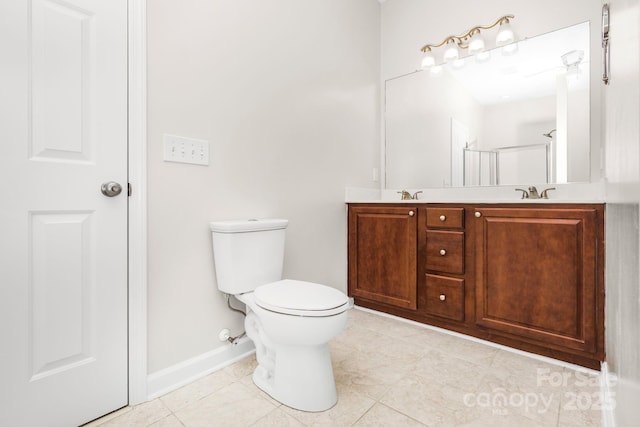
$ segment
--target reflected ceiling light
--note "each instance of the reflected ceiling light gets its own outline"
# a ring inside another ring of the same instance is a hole
[[[518,52],[518,43],[514,42],[503,46],[501,50],[502,55],[506,56],[513,55]]]
[[[454,68],[459,69],[463,67],[465,63],[465,59],[463,58],[458,58],[451,63]]]
[[[584,56],[584,51],[580,50],[573,50],[561,55],[561,59],[563,63],[567,69],[573,68],[577,68],[583,60]]]
[[[567,75],[575,74],[577,80],[579,79],[580,73],[580,65],[584,58],[584,51],[580,50],[573,50],[561,55],[561,59],[565,67],[565,71]]]
[[[443,66],[441,65],[435,65],[431,67],[430,68],[430,72],[432,76],[437,76],[441,75],[443,70]]]
[[[489,61],[489,60],[491,57],[491,53],[488,51],[482,51],[475,55],[476,62],[479,63],[483,63]]]
[[[456,66],[461,66],[460,57],[460,49],[468,49],[469,55],[476,55],[479,62],[485,61],[489,56],[484,54],[481,58],[478,56],[485,52],[485,42],[481,35],[481,30],[489,30],[499,25],[500,27],[495,43],[499,46],[509,45],[515,40],[515,36],[510,24],[510,20],[514,19],[514,15],[506,15],[499,18],[491,25],[479,26],[475,26],[462,35],[457,36],[453,35],[446,38],[438,44],[426,44],[420,49],[424,53],[421,64],[421,68],[426,69],[433,67],[438,63],[433,53],[433,49],[444,46],[443,61],[448,63],[452,63]]]

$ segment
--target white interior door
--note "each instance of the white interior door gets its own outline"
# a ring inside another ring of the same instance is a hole
[[[127,404],[127,12],[127,0],[1,0],[0,9],[0,174],[3,189],[0,194],[0,426],[71,426],[84,423]],[[122,184],[123,192],[111,198],[102,194],[101,185],[109,180]]]
[[[469,142],[469,133],[468,128],[466,125],[452,117],[451,118],[451,187],[460,187],[464,185],[464,150],[467,146]]]

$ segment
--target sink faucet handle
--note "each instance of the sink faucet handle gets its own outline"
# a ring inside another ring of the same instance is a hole
[[[412,199],[411,195],[408,191],[404,190],[396,192],[399,194],[401,194],[401,200],[410,200]]]
[[[521,191],[522,193],[522,197],[520,198],[524,199],[529,198],[529,192],[528,194],[527,190],[516,188],[515,191]]]
[[[550,188],[544,189],[540,195],[540,198],[544,199],[548,199],[548,191],[553,190],[557,190],[555,189],[557,188],[554,187]]]
[[[418,191],[414,193],[411,197],[411,199],[418,200],[418,195],[424,192],[422,191]]]

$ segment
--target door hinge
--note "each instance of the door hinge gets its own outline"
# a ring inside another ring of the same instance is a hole
[[[128,191],[128,197],[131,197],[132,193],[132,187],[130,183],[127,183]]]

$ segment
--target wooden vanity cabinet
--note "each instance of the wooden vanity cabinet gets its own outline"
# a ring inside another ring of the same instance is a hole
[[[382,303],[395,307],[413,310],[417,309],[417,255],[418,249],[417,236],[418,210],[415,206],[401,205],[360,205],[348,207],[348,250],[349,254],[348,277],[349,295],[369,301]]]
[[[604,204],[549,204],[545,203],[491,204],[430,204],[350,204],[348,210],[349,292],[358,305],[498,343],[596,369],[604,358]]]

